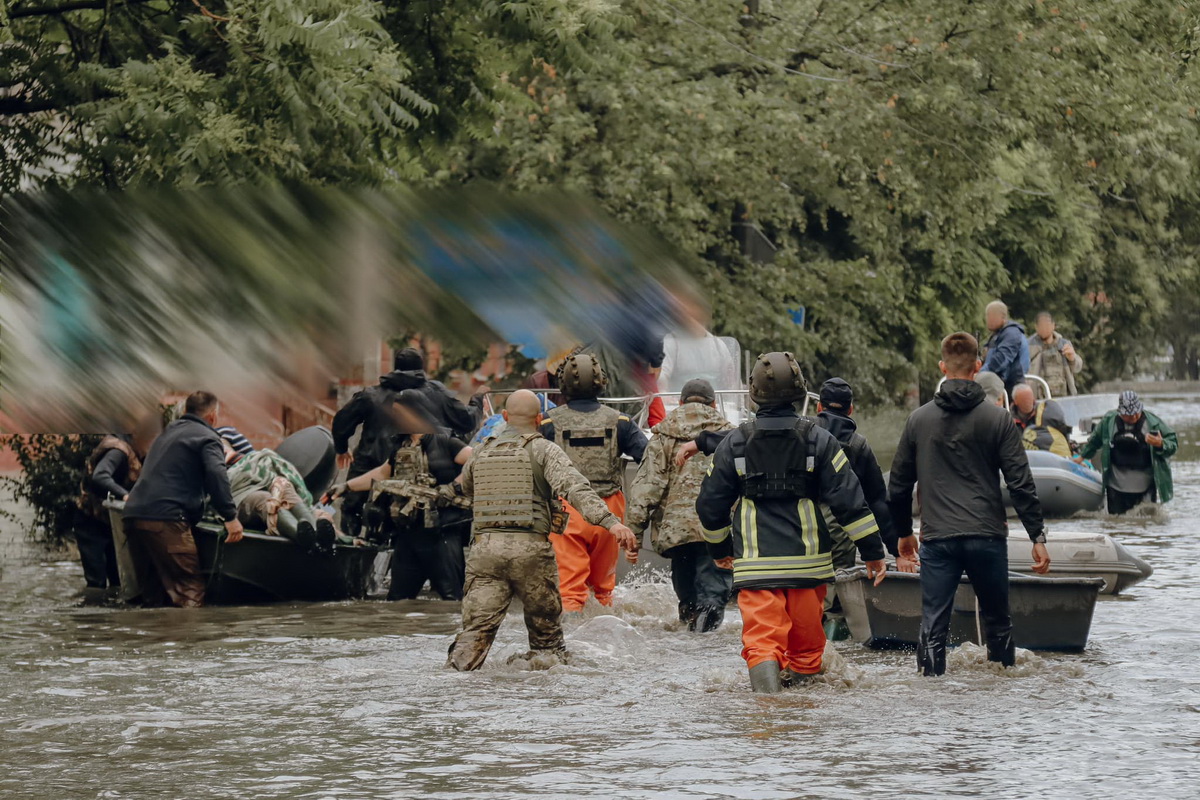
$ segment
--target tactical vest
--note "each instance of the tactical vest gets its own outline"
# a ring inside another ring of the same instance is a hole
[[[622,463],[617,429],[622,415],[614,409],[603,406],[596,410],[583,412],[574,410],[567,406],[560,406],[550,410],[550,417],[553,422],[557,441],[576,469],[588,479],[594,491],[602,497],[608,497],[621,490]]]
[[[744,455],[740,466],[744,496],[754,501],[798,500],[806,497],[815,501],[819,496],[815,458],[815,448],[812,434],[815,421],[809,418],[762,418],[743,423],[739,428],[745,438]]]
[[[117,436],[106,435],[89,456],[80,486],[80,494],[77,500],[77,506],[93,518],[108,519],[108,511],[102,505],[103,500],[91,491],[90,480],[95,468],[109,450],[116,449],[124,453],[127,459],[127,488],[131,488],[140,475],[142,464],[140,458],[129,444]]]
[[[541,435],[535,433],[512,437],[493,438],[486,441],[474,455],[472,464],[474,527],[475,534],[493,530],[519,530],[549,534],[552,529],[553,508],[548,498],[551,493],[539,466],[532,462],[530,444]]]
[[[396,449],[391,460],[391,480],[402,480],[429,485],[434,485],[428,466],[427,458],[423,447],[418,443],[414,445],[405,445]]]

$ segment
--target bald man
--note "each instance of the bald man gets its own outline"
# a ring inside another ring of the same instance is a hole
[[[530,649],[526,656],[532,665],[547,667],[567,661],[567,653],[560,620],[562,609],[556,560],[548,536],[561,533],[567,519],[558,498],[565,498],[589,523],[607,528],[633,559],[638,543],[631,530],[621,523],[560,448],[537,433],[542,420],[541,408],[535,393],[521,389],[510,395],[503,413],[506,425],[502,432],[480,444],[462,470],[461,492],[474,498],[473,543],[466,567],[466,585],[463,603],[463,629],[450,649],[448,665],[461,672],[481,668],[514,595],[522,602]]]
[[[1012,398],[1012,414],[1014,422],[1022,432],[1022,440],[1026,449],[1047,451],[1065,458],[1072,457],[1069,440],[1071,429],[1059,404],[1053,400],[1037,401],[1033,388],[1023,383],[1014,387]]]

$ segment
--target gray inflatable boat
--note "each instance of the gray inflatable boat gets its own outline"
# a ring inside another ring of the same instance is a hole
[[[1044,516],[1048,518],[1066,518],[1082,511],[1096,511],[1102,507],[1104,500],[1104,490],[1101,473],[1053,453],[1041,451],[1026,451]],[[1007,487],[1003,488],[1004,502],[1013,514]]]

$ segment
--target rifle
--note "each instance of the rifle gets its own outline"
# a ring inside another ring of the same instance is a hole
[[[464,508],[471,508],[471,502],[469,498],[457,495],[450,486],[439,487],[433,484],[431,475],[417,481],[398,479],[373,481],[369,500],[374,503],[383,494],[392,495],[392,514],[395,519],[400,520],[411,521],[419,510],[424,512],[424,527],[429,528],[437,527],[439,522],[438,508],[449,506]]]

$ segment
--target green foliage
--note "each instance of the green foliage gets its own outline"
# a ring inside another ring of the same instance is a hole
[[[151,181],[187,185],[273,178],[304,182],[444,184],[494,183],[520,192],[565,185],[597,199],[615,216],[650,229],[684,254],[713,301],[715,329],[754,350],[794,347],[815,379],[842,373],[871,401],[895,399],[917,378],[929,389],[936,375],[936,343],[953,328],[983,332],[982,307],[1000,296],[1023,322],[1048,308],[1088,361],[1083,384],[1132,372],[1144,357],[1174,343],[1186,371],[1200,267],[1194,250],[1200,136],[1196,106],[1200,21],[1194,8],[1169,0],[1098,3],[1091,0],[997,0],[993,2],[822,0],[684,3],[680,0],[409,0],[230,0],[209,5],[137,0],[63,12],[55,0],[21,0],[0,32],[1,117],[0,192],[25,182],[120,186]],[[734,221],[754,221],[779,249],[769,266],[747,261],[734,238]],[[808,308],[810,324],[798,331],[787,313],[798,304]]]
[[[27,534],[36,542],[60,546],[73,535],[74,520],[81,479],[88,457],[102,437],[98,435],[61,436],[57,435],[6,436],[3,444],[15,453],[23,471],[12,477],[1,477],[0,481],[18,502],[26,503],[34,509],[33,525]]]
[[[928,387],[936,375],[936,342],[955,327],[982,333],[982,307],[995,296],[1008,300],[1020,320],[1050,308],[1089,359],[1091,378],[1119,375],[1160,343],[1173,273],[1196,266],[1180,261],[1179,206],[1192,203],[1200,143],[1196,128],[1195,13],[1166,0],[1141,3],[1043,2],[760,2],[752,15],[738,0],[700,4],[630,0],[623,6],[639,20],[596,68],[563,76],[531,69],[514,77],[534,101],[505,105],[505,137],[462,148],[465,174],[528,188],[563,183],[598,197],[618,217],[648,225],[696,259],[696,271],[713,296],[717,331],[737,336],[749,350],[793,346],[817,377],[838,373],[859,384],[869,399],[893,399],[918,375]],[[746,263],[732,236],[734,216],[756,221],[780,249],[772,266]],[[813,324],[797,332],[785,310],[805,304]]]

